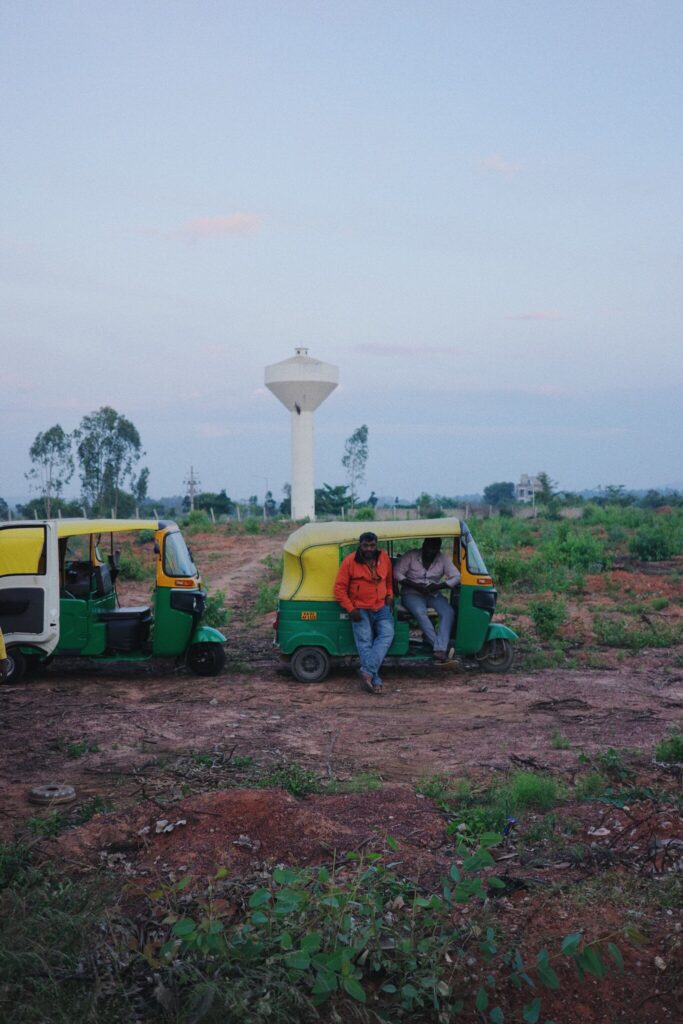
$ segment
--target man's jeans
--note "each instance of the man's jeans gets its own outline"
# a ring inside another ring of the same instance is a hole
[[[372,677],[373,685],[381,685],[382,681],[378,674],[382,663],[392,643],[394,635],[394,625],[392,609],[386,605],[377,610],[359,609],[361,617],[359,622],[351,621],[355,643],[360,657],[360,664],[361,670],[370,673]]]
[[[444,595],[440,594],[425,595],[406,589],[401,593],[401,603],[417,621],[426,639],[436,652],[444,652],[448,650],[450,636],[455,619],[455,612]],[[433,608],[439,616],[439,629],[437,634],[427,612],[428,607]]]

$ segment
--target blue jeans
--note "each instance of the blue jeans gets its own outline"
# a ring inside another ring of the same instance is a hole
[[[360,669],[372,675],[373,685],[381,685],[382,681],[378,673],[382,663],[392,643],[394,635],[394,625],[392,609],[385,604],[378,610],[359,609],[361,618],[358,622],[351,620],[354,639],[360,658]]]
[[[401,603],[417,621],[428,643],[438,652],[447,652],[451,633],[455,619],[455,613],[446,597],[442,594],[424,595],[406,588],[401,595]],[[427,613],[427,607],[433,608],[439,616],[439,623],[438,636]]]

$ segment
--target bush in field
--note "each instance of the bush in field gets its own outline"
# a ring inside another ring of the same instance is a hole
[[[211,594],[207,594],[204,613],[202,619],[202,624],[214,627],[219,629],[227,624],[230,619],[230,612],[225,603],[226,596],[223,590],[217,590]]]
[[[554,599],[546,598],[529,602],[529,611],[537,633],[542,640],[550,640],[556,633],[559,628],[567,619],[567,610],[565,602],[558,598]]]
[[[668,559],[681,552],[683,545],[683,533],[677,520],[668,520],[661,519],[658,522],[646,525],[640,528],[629,544],[629,551],[638,558],[645,561],[659,561]]]
[[[669,763],[683,763],[683,733],[673,733],[668,737],[656,745],[656,756],[657,760]]]
[[[575,569],[581,569],[594,572],[600,572],[606,568],[608,559],[604,543],[591,533],[572,526],[568,522],[563,522],[558,526],[556,538],[543,546],[543,552],[551,564],[560,564]]]
[[[260,532],[261,528],[261,524],[260,520],[254,517],[247,517],[244,521],[244,528],[246,533],[251,534],[256,534]]]
[[[119,571],[121,580],[136,581],[152,580],[155,575],[155,565],[146,558],[140,558],[134,551],[129,548],[124,548],[121,553],[119,560]]]
[[[182,524],[186,532],[191,535],[201,532],[210,532],[215,529],[215,525],[207,512],[199,509],[194,509],[183,518]]]

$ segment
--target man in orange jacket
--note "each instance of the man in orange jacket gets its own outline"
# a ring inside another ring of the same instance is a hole
[[[360,536],[358,549],[342,561],[337,576],[334,589],[335,600],[349,613],[355,642],[360,658],[360,686],[363,691],[380,695],[382,691],[382,681],[379,675],[379,670],[394,637],[392,568],[389,556],[378,548],[377,536],[371,532],[365,532]]]

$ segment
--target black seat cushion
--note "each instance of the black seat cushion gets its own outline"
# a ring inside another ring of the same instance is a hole
[[[124,620],[142,621],[151,616],[151,608],[148,606],[139,606],[135,607],[122,607],[100,610],[98,614],[99,619],[106,622],[120,620]]]

